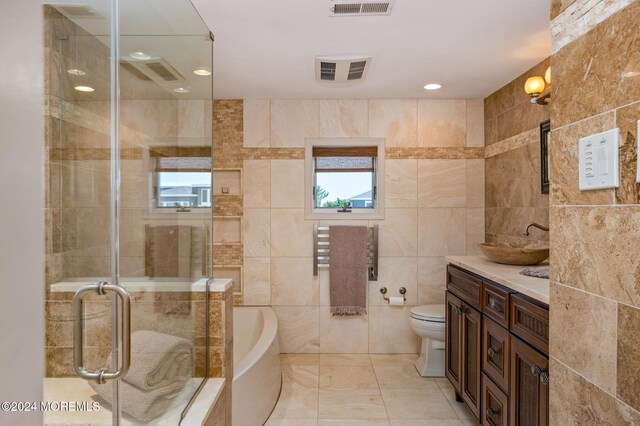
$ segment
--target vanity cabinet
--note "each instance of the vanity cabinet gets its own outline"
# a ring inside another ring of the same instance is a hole
[[[517,425],[536,426],[548,424],[548,307],[512,290],[450,264],[447,269],[445,367],[446,376],[454,386],[457,400],[466,403],[479,422],[484,425],[500,426]]]
[[[481,357],[482,317],[478,308],[480,307],[481,281],[458,270],[451,270],[448,274],[448,284],[455,289],[456,293],[449,291],[446,296],[447,306],[447,330],[445,340],[445,347],[450,349],[445,350],[445,373],[456,389],[456,400],[463,400],[470,408],[476,417],[480,418],[481,388]]]

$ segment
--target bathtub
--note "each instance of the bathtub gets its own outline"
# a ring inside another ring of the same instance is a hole
[[[233,312],[233,337],[234,375],[232,389],[232,400],[233,424],[239,426],[261,426],[266,422],[277,402],[281,388],[281,369],[279,357],[278,328],[277,318],[273,310],[269,307],[234,307]]]

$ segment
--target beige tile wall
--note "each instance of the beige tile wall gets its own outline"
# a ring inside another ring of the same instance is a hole
[[[484,240],[484,153],[484,121],[482,100],[401,100],[245,100],[243,106],[244,149],[246,157],[243,164],[244,212],[244,304],[273,305],[280,321],[281,352],[312,353],[416,353],[418,340],[408,325],[408,308],[415,305],[444,302],[445,270],[444,255],[478,254],[477,245]],[[304,219],[304,160],[300,153],[307,137],[384,137],[387,149],[404,149],[385,161],[385,220],[312,221]],[[368,316],[355,318],[331,317],[329,310],[328,270],[321,270],[318,278],[312,275],[312,229],[314,223],[329,224],[380,225],[380,280],[368,284]],[[400,287],[407,288],[407,307],[390,307],[382,299],[378,289],[386,285],[391,295],[397,295]],[[296,148],[286,152],[281,148]]]
[[[546,226],[549,222],[549,195],[541,193],[540,162],[540,135],[539,126],[541,122],[549,119],[549,107],[531,104],[529,97],[524,90],[524,84],[527,78],[534,75],[544,75],[550,60],[546,59],[489,96],[484,101],[485,113],[486,161],[485,165],[486,233],[486,240],[493,242],[523,243],[528,242],[549,243],[549,233],[533,229],[529,237],[523,236],[522,231],[525,225],[531,222],[536,222]]]
[[[554,53],[551,59],[555,79],[551,107],[552,132],[551,137],[552,186],[551,197],[551,285],[550,335],[551,377],[550,398],[551,424],[600,424],[631,425],[640,424],[640,347],[637,336],[640,328],[640,230],[639,185],[635,183],[637,139],[636,123],[640,117],[640,83],[630,72],[637,69],[640,61],[640,2],[603,2],[596,7],[587,0],[564,1],[554,0],[552,4],[552,30]],[[580,192],[578,188],[577,155],[579,138],[616,127],[621,129],[621,186],[616,189]]]
[[[67,279],[106,277],[110,276],[110,201],[109,74],[108,49],[100,42],[47,5],[45,9],[46,118],[47,130],[45,135],[46,167],[46,304],[45,309],[47,366],[47,377],[73,376],[70,333],[72,322],[71,293],[50,292],[50,285]],[[191,224],[199,229],[204,226],[211,231],[211,215],[181,216],[177,213],[149,214],[149,193],[150,147],[184,145],[211,146],[211,103],[201,100],[178,100],[154,83],[141,80],[123,68],[121,72],[121,126],[120,277],[145,276],[145,225]],[[133,330],[150,329],[183,337],[192,341],[197,349],[197,375],[204,376],[204,300],[199,295],[158,293],[132,294],[132,326]],[[202,234],[190,257],[180,259],[182,276],[201,276],[203,259],[210,259],[210,252],[202,252]],[[87,339],[87,360],[95,368],[102,368],[111,346],[108,339]],[[104,336],[109,327],[109,311],[104,309],[106,301],[89,302],[97,310],[87,325],[96,332],[87,334]],[[72,67],[84,69],[96,91],[89,95],[73,91],[74,77],[63,71]],[[68,38],[61,40],[56,36],[65,33]]]

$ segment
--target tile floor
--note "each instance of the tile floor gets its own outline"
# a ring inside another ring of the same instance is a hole
[[[344,354],[282,354],[281,358],[283,377],[283,386],[280,398],[266,426],[315,426],[352,425],[365,426],[369,425],[406,426],[449,426],[478,425],[464,404],[456,402],[453,388],[446,378],[421,378],[412,363],[418,356],[412,354],[390,355]]]

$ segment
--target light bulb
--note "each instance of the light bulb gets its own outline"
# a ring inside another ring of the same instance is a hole
[[[551,84],[551,69],[552,68],[548,67],[545,73],[545,74],[544,78],[547,84]]]
[[[130,52],[129,56],[135,59],[142,60],[146,60],[151,59],[151,56],[148,54],[144,52],[140,51]]]
[[[525,84],[525,92],[531,96],[536,96],[543,92],[545,87],[545,82],[543,78],[539,76],[536,76],[528,78]]]
[[[436,90],[441,88],[442,87],[440,84],[436,83],[429,83],[424,86],[424,89],[429,90]]]
[[[80,86],[75,86],[74,89],[81,92],[91,92],[95,91],[95,89],[89,86],[85,86],[79,85]]]
[[[210,69],[206,67],[197,67],[199,68],[195,68],[193,71],[194,74],[200,76],[209,76],[212,74],[211,69]]]

